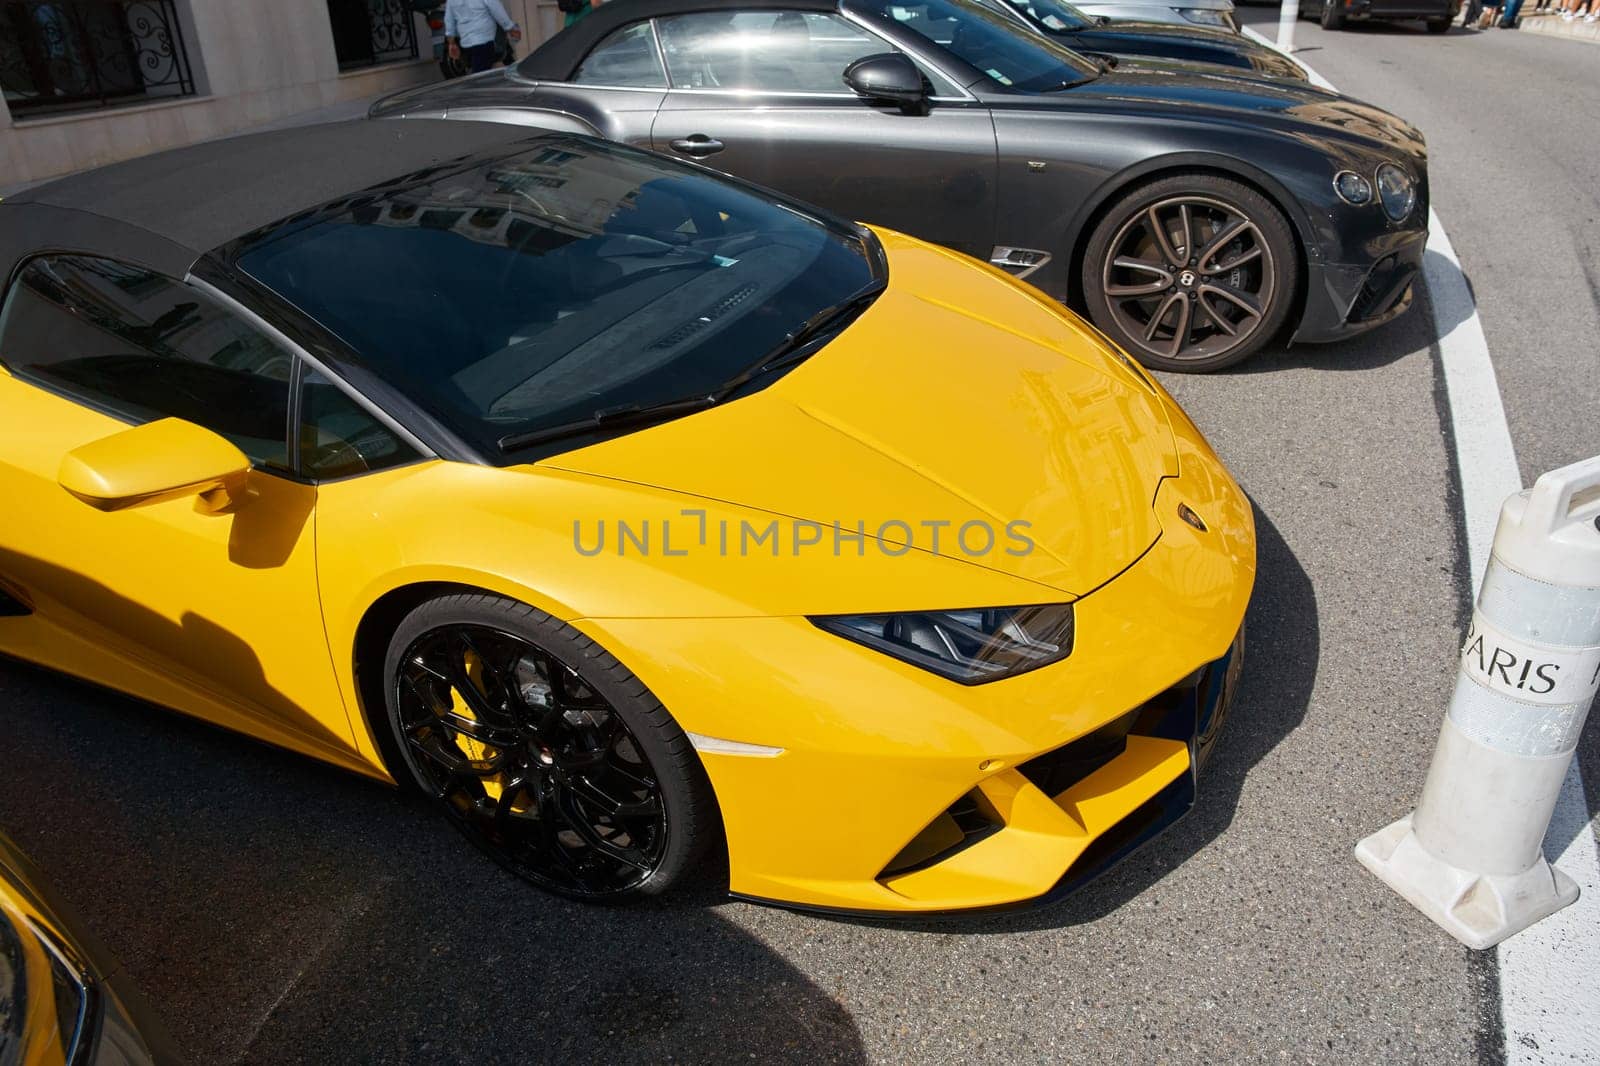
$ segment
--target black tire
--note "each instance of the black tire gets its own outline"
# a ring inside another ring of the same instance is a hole
[[[1323,0],[1320,19],[1320,23],[1323,28],[1329,30],[1338,30],[1342,28],[1345,16],[1341,0]]]
[[[384,665],[386,721],[404,765],[392,767],[403,785],[432,798],[457,828],[502,866],[549,892],[586,901],[613,902],[665,893],[692,872],[721,831],[716,802],[704,769],[684,732],[646,686],[604,648],[566,624],[526,604],[486,593],[461,593],[428,600],[406,615],[391,638]],[[439,648],[453,649],[457,640],[470,660],[462,670],[438,667]],[[464,755],[478,766],[471,774],[440,770],[447,759]],[[617,817],[599,810],[595,796],[610,800]],[[470,732],[456,731],[465,711]],[[461,684],[472,686],[474,699],[466,699]],[[482,767],[502,766],[491,778]],[[478,678],[470,679],[475,654]],[[477,741],[492,733],[501,740]]]
[[[1442,34],[1448,32],[1451,26],[1453,20],[1450,18],[1427,19],[1426,26],[1427,32],[1434,34]]]
[[[1214,371],[1246,360],[1281,331],[1295,301],[1298,282],[1298,248],[1287,217],[1265,195],[1238,181],[1208,173],[1185,173],[1159,179],[1132,189],[1110,205],[1087,241],[1081,278],[1088,314],[1095,325],[1141,362],[1162,370],[1197,373]],[[1164,244],[1156,241],[1151,220],[1167,217],[1177,210],[1182,248],[1167,228]],[[1215,241],[1236,222],[1242,223],[1236,239],[1216,245]],[[1170,323],[1171,337],[1158,336],[1164,323]],[[1117,265],[1132,262],[1137,273],[1130,274]]]

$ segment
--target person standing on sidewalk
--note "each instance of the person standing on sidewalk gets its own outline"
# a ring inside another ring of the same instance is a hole
[[[521,29],[506,12],[500,0],[447,0],[445,10],[445,33],[450,58],[457,61],[464,56],[470,72],[477,73],[491,69],[496,58],[495,39],[497,26],[505,31],[512,42],[521,40]]]

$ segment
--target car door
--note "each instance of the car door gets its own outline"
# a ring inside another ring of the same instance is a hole
[[[0,525],[0,579],[33,614],[0,619],[1,649],[307,752],[337,759],[354,749],[351,730],[332,670],[317,593],[313,530],[317,488],[291,473],[288,418],[296,358],[202,289],[130,264],[78,255],[33,258],[17,273],[0,315],[0,491],[9,515]],[[56,481],[65,455],[87,444],[167,416],[194,422],[229,439],[253,461],[244,495],[218,514],[192,496],[103,512],[71,495]]]
[[[655,120],[652,141],[657,150],[678,154],[812,202],[853,219],[896,229],[988,259],[994,244],[996,146],[989,110],[925,66],[935,91],[928,113],[919,115],[860,99],[843,84],[842,72],[854,59],[897,50],[892,44],[836,13],[763,8],[711,11],[656,19],[656,28],[668,69],[669,88]]]

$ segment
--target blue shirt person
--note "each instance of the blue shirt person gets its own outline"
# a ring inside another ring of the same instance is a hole
[[[500,0],[447,0],[445,11],[445,33],[451,58],[458,59],[464,54],[470,69],[474,73],[489,69],[494,63],[496,28],[504,29],[512,41],[520,41],[521,30],[507,13]]]

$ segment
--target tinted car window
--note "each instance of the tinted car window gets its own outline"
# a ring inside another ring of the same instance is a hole
[[[876,17],[904,25],[987,76],[994,84],[1009,90],[1032,93],[1056,91],[1098,76],[1099,68],[1089,60],[1040,35],[1019,31],[1015,19],[976,0],[860,0],[859,8]]]
[[[571,78],[576,83],[625,87],[666,88],[667,82],[649,22],[641,22],[613,31],[592,50]]]
[[[849,94],[842,80],[843,70],[857,58],[890,50],[886,43],[833,14],[814,12],[760,10],[709,12],[659,19],[658,25],[674,88],[750,90]]]
[[[348,477],[416,460],[420,455],[373,415],[317,371],[308,369],[303,378],[300,429],[300,462],[302,473],[309,478],[320,480]]]
[[[1023,14],[1033,23],[1054,32],[1072,32],[1087,28],[1095,24],[1092,18],[1071,5],[1060,0],[991,0],[991,2],[1005,4]]]
[[[426,177],[280,227],[236,251],[238,265],[341,338],[369,368],[490,455],[505,437],[591,418],[597,411],[703,395],[732,379],[816,313],[875,283],[874,261],[855,229],[817,218],[694,168],[621,146],[580,137],[551,135],[519,154]]]
[[[86,256],[35,257],[21,269],[0,313],[0,360],[18,376],[137,424],[171,416],[194,422],[228,438],[258,464],[287,466],[288,396],[293,357],[197,289],[140,268]]]

